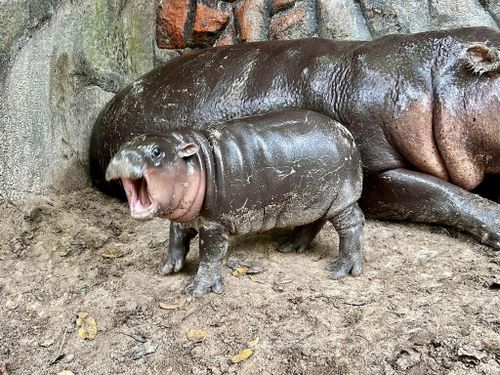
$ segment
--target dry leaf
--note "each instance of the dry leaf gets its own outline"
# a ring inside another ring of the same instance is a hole
[[[245,261],[247,260],[229,259],[226,265],[234,271],[238,269],[242,269],[246,268],[244,274],[250,275],[257,274],[263,272],[263,268],[262,266],[257,264],[253,264],[253,262]],[[240,276],[237,274],[232,274],[235,276]]]
[[[242,361],[246,360],[252,356],[253,354],[253,350],[249,348],[243,350],[236,355],[231,358],[231,361],[234,363],[238,363]]]
[[[97,326],[95,321],[88,313],[84,312],[80,312],[77,319],[76,323],[79,328],[78,330],[78,334],[81,339],[87,339],[92,340],[96,337],[97,333]]]
[[[105,258],[115,258],[124,257],[122,256],[126,255],[117,249],[111,248],[101,253],[100,255]]]
[[[179,296],[170,299],[163,303],[160,303],[159,306],[161,309],[168,310],[174,310],[179,308],[183,306],[186,302],[186,301],[183,297]]]
[[[247,343],[248,346],[250,347],[254,347],[259,344],[260,340],[259,336],[258,338],[257,336],[255,339]]]
[[[74,373],[73,372],[68,370],[64,370],[64,371],[58,373],[58,375],[74,375]]]
[[[235,269],[234,270],[232,273],[233,276],[238,277],[245,275],[248,271],[248,267],[244,267],[240,266]]]
[[[192,329],[187,332],[187,336],[188,340],[198,343],[202,342],[204,341],[208,334],[208,332],[202,329]]]

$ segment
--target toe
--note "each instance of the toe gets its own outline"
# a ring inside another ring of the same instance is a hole
[[[356,260],[354,263],[350,272],[352,276],[356,277],[361,275],[362,268],[362,264],[361,260]]]
[[[197,286],[193,291],[192,295],[195,297],[200,297],[208,293],[208,292],[210,288],[209,288],[205,286]]]
[[[337,260],[334,260],[334,261],[327,263],[326,267],[325,265],[325,270],[329,272],[331,272],[338,267],[337,262],[338,264]]]
[[[195,280],[192,281],[194,282],[192,282],[185,287],[184,292],[193,296],[198,297],[203,295],[207,293],[209,289],[206,284],[201,283]]]
[[[162,261],[159,268],[161,274],[169,274],[173,272],[178,272],[183,268],[184,264],[184,260],[185,259],[181,258],[176,259],[169,256],[164,260]]]
[[[222,293],[224,288],[223,285],[222,280],[217,280],[213,286],[212,287],[212,291],[217,294],[221,294]]]
[[[306,248],[306,245],[300,245],[296,248],[296,252],[300,254],[305,252]]]
[[[495,236],[495,238],[493,238],[485,244],[492,248],[492,250],[496,251],[500,251],[500,240],[499,236]]]
[[[182,259],[178,259],[175,261],[174,272],[178,272],[183,268],[184,264],[184,260]]]
[[[289,253],[295,251],[295,246],[294,244],[290,242],[287,242],[283,244],[278,248],[278,252],[279,251],[283,253]]]
[[[172,273],[173,269],[174,271],[174,267],[173,265],[168,258],[161,263],[159,268],[160,272],[160,274],[167,274]]]
[[[331,277],[333,279],[339,279],[347,277],[350,274],[354,276],[359,276],[361,272],[361,260],[349,260],[343,261],[335,260],[325,267],[328,271],[332,272]]]
[[[214,293],[219,294],[223,292],[223,284],[221,279],[217,279],[215,282],[210,281],[206,281],[202,279],[197,279],[195,278],[192,282],[185,287],[184,292],[192,295],[196,297],[202,296],[210,292],[210,291]]]
[[[283,253],[289,253],[293,252],[302,253],[306,250],[307,245],[298,242],[294,242],[288,241],[290,242],[286,242],[279,247],[278,250],[279,251]]]
[[[348,268],[346,267],[342,267],[335,270],[333,271],[330,278],[335,280],[347,277],[349,274]]]

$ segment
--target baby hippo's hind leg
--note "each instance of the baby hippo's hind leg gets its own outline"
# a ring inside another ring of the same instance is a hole
[[[171,222],[170,227],[169,244],[167,257],[160,263],[160,273],[167,274],[180,271],[183,267],[189,250],[191,240],[197,235],[197,231],[193,228],[186,227],[179,223]]]
[[[312,223],[296,227],[293,231],[290,237],[284,237],[278,240],[280,246],[278,249],[279,251],[284,253],[295,252],[300,253],[304,252],[307,247],[312,241],[319,232],[326,222],[326,219],[321,219]]]
[[[361,272],[362,252],[362,244],[364,217],[363,213],[356,202],[342,211],[329,218],[339,236],[339,256],[327,266],[327,270],[332,272],[331,279],[337,279],[345,277],[350,274],[353,276],[359,276]]]

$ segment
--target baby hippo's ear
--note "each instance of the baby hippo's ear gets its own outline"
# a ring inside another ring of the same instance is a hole
[[[189,157],[195,154],[199,151],[199,146],[194,143],[185,143],[180,146],[180,147],[177,153],[179,157],[185,158]]]
[[[466,47],[464,51],[464,55],[465,65],[475,73],[481,75],[490,72],[500,72],[500,51],[496,48],[491,46],[489,42],[482,43],[481,41],[476,43],[473,43]]]

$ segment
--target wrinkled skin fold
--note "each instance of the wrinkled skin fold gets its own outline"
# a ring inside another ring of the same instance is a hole
[[[355,42],[314,39],[252,43],[208,49],[182,56],[149,73],[120,92],[101,113],[92,135],[90,157],[93,180],[102,190],[117,194],[117,186],[104,182],[104,171],[111,157],[122,143],[135,134],[158,132],[185,126],[201,129],[220,126],[227,121],[253,115],[300,108],[318,112],[338,121],[354,134],[363,160],[365,179],[362,207],[369,217],[396,220],[407,220],[448,225],[469,233],[479,241],[495,249],[500,249],[500,205],[469,192],[479,186],[487,174],[500,174],[500,32],[485,28],[466,28],[409,35],[394,35],[367,42]]]

